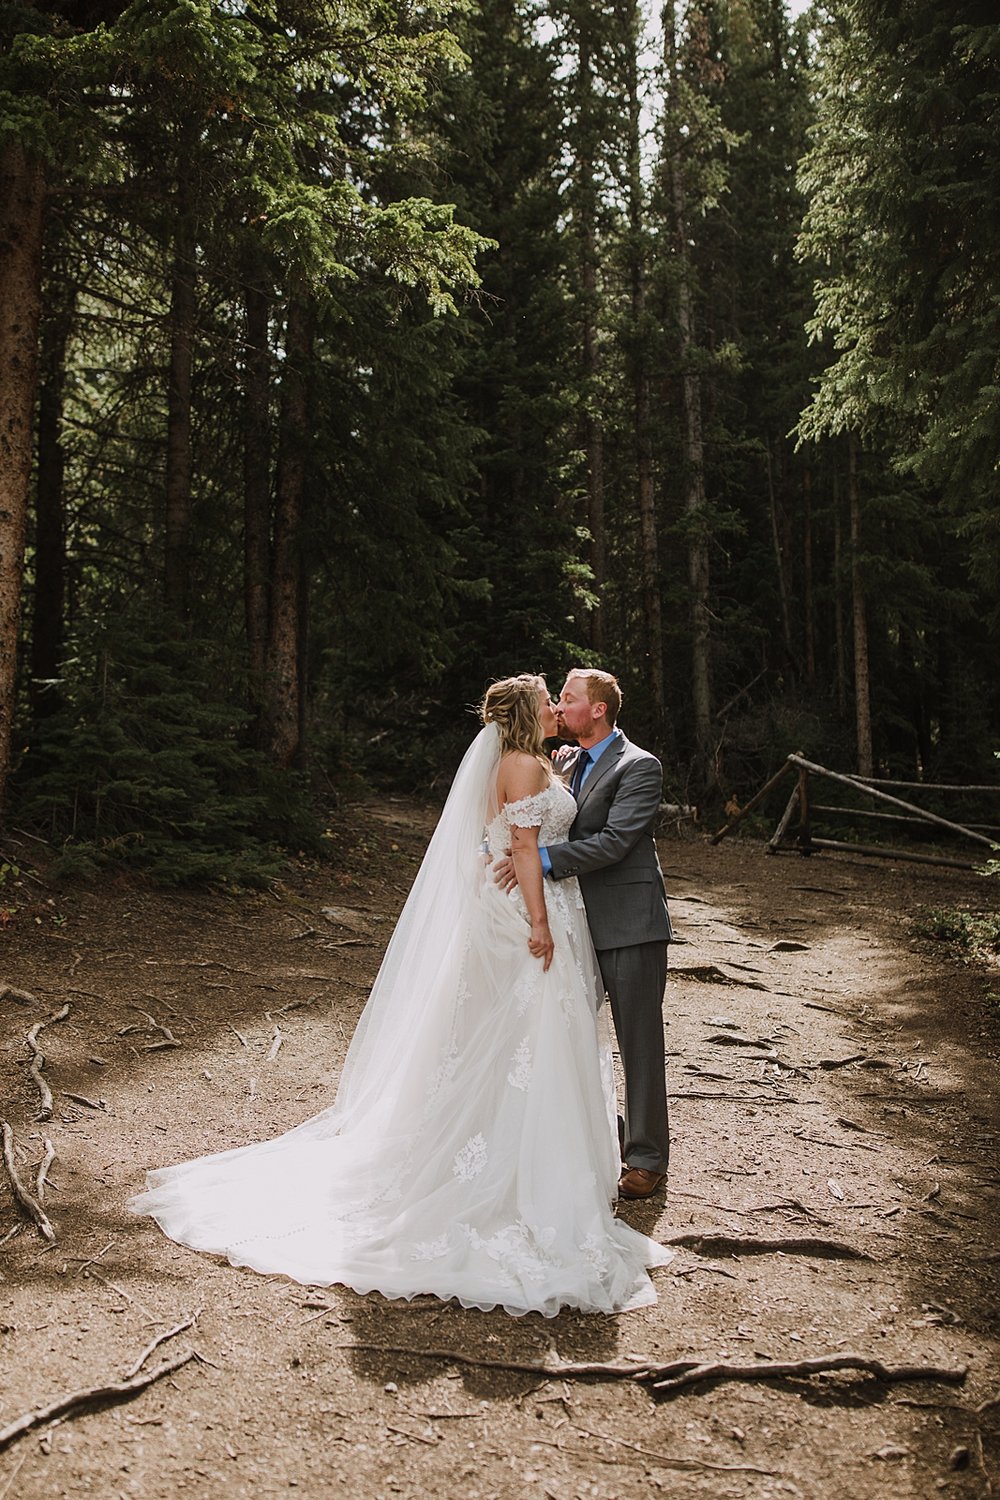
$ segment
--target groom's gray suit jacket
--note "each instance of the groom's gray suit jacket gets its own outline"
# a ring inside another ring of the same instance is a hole
[[[567,841],[546,846],[554,879],[578,875],[595,949],[604,950],[672,939],[672,931],[653,834],[662,788],[662,767],[654,755],[635,746],[622,733],[606,748],[589,773],[578,800],[578,810]],[[570,777],[574,762],[561,769]]]

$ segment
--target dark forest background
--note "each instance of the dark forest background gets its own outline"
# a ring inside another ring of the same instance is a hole
[[[703,0],[647,10],[635,0],[340,0],[61,0],[61,4],[0,4],[0,800],[6,819],[57,844],[65,870],[124,860],[166,879],[262,877],[281,846],[318,848],[317,802],[363,785],[440,793],[475,725],[468,711],[493,676],[600,662],[622,679],[627,733],[663,757],[666,798],[711,814],[750,795],[794,749],[837,769],[930,782],[993,783],[1000,735],[1000,29],[993,0],[829,0],[792,21],[780,0]]]

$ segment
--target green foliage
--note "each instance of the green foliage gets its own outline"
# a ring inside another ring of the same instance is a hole
[[[819,265],[818,302],[810,327],[814,337],[830,336],[836,354],[799,426],[805,438],[852,429],[875,441],[889,443],[897,471],[944,493],[971,541],[970,566],[978,580],[994,590],[1000,575],[996,528],[996,455],[1000,448],[1000,310],[995,291],[1000,261],[1000,233],[994,208],[1000,188],[1000,98],[995,65],[997,30],[994,6],[974,0],[950,8],[919,0],[897,11],[863,0],[838,0],[824,29],[818,124],[813,148],[802,163],[801,183],[810,200],[801,249]]]
[[[278,776],[261,755],[245,745],[242,717],[222,700],[208,642],[173,640],[164,628],[123,619],[81,641],[62,687],[65,703],[37,725],[32,753],[16,789],[18,813],[62,848],[55,873],[82,875],[101,865],[129,866],[169,885],[206,881],[258,885],[281,871],[278,842],[320,848],[303,790],[291,778]]]
[[[917,931],[928,938],[948,943],[974,961],[996,963],[1000,958],[1000,915],[989,913],[978,913],[952,908],[929,908],[917,924]]]
[[[629,734],[661,733],[671,784],[682,786],[692,738],[689,541],[706,536],[710,550],[713,712],[722,785],[752,791],[792,747],[833,765],[853,765],[851,595],[846,432],[860,432],[861,529],[855,571],[867,593],[876,754],[883,771],[979,782],[1000,721],[1000,523],[993,466],[1000,447],[996,353],[997,28],[980,0],[953,7],[837,0],[792,27],[776,0],[677,0],[679,49],[665,137],[641,143],[637,217],[630,219],[626,55],[640,7],[488,0],[456,7],[382,0],[266,0],[253,7],[216,0],[132,0],[87,31],[42,4],[0,6],[0,130],[47,157],[50,190],[44,314],[74,308],[58,390],[66,633],[77,644],[57,687],[63,706],[33,733],[18,787],[81,870],[113,857],[176,879],[269,861],[272,840],[302,841],[297,783],[273,778],[246,748],[249,670],[243,606],[248,284],[267,305],[264,479],[278,489],[289,301],[308,308],[313,338],[301,439],[305,481],[295,560],[302,570],[304,718],[314,767],[350,789],[370,776],[418,791],[441,783],[471,731],[470,706],[492,675],[598,659],[623,676]],[[185,229],[194,248],[189,644],[142,624],[131,642],[101,622],[154,617],[162,591],[172,289]],[[638,488],[636,369],[648,374],[648,457],[656,522],[667,728],[652,691]],[[662,170],[664,144],[678,163],[686,200],[694,340],[680,361],[678,248]],[[706,502],[686,519],[684,375],[701,382]],[[601,425],[606,576],[598,585],[591,526],[587,418]],[[637,48],[644,121],[663,104],[656,17]],[[29,585],[47,580],[29,537]],[[593,330],[593,363],[582,359],[585,319]],[[795,175],[817,107],[813,149]],[[590,635],[598,598],[605,636]]]

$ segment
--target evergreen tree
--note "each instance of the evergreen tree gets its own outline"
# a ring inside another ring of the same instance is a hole
[[[895,13],[861,0],[824,8],[818,80],[818,117],[813,147],[802,164],[801,181],[809,199],[801,250],[818,270],[816,311],[809,328],[833,350],[799,430],[807,440],[845,432],[857,456],[848,483],[851,514],[859,762],[875,757],[898,753],[901,724],[907,724],[909,769],[978,761],[955,731],[951,702],[958,688],[976,721],[996,715],[995,675],[978,667],[998,622],[994,601],[1000,558],[996,545],[995,457],[1000,416],[997,380],[995,285],[1000,268],[1000,247],[993,208],[999,123],[994,57],[1000,30],[985,4],[942,8],[916,2]],[[868,735],[865,681],[870,656],[873,726]]]

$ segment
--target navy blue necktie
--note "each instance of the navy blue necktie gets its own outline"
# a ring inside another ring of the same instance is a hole
[[[589,750],[583,750],[580,754],[574,767],[571,779],[570,789],[574,797],[578,799],[582,788],[584,776],[592,758]]]

